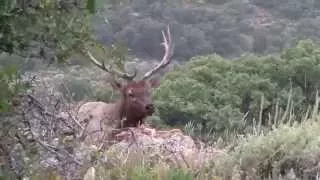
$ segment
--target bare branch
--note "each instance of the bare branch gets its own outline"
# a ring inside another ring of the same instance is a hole
[[[164,68],[170,63],[173,52],[173,48],[171,35],[169,25],[167,27],[167,37],[164,32],[163,30],[162,32],[163,40],[164,41],[160,44],[164,46],[165,52],[165,53],[160,63],[152,69],[146,73],[145,74],[142,79],[146,79],[150,77],[161,69]]]
[[[65,155],[60,153],[59,150],[61,151],[61,149],[59,149],[51,145],[41,141],[37,139],[34,140],[39,144],[39,145],[47,150],[52,153],[55,154],[60,157],[65,158]],[[65,154],[74,162],[79,165],[82,165],[82,163],[77,160],[72,156],[74,155],[72,155],[66,151],[65,150]]]

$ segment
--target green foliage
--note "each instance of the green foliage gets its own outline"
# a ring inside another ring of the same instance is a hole
[[[129,171],[127,175],[127,177],[129,177],[133,180],[147,180],[152,179],[152,173],[151,173],[147,171],[151,171],[150,170],[144,167],[136,166],[134,167],[132,168],[134,169],[129,169]]]
[[[272,0],[268,1],[256,0],[251,0],[253,4],[258,5],[262,7],[267,9],[271,9],[276,12],[282,15],[291,19],[297,19],[306,16],[310,11],[314,10],[314,7],[319,8],[319,2],[311,0],[294,0],[290,1],[286,0]]]
[[[287,125],[283,125],[269,132],[265,135],[260,134],[258,135],[249,135],[238,141],[234,149],[227,153],[228,154],[215,160],[215,169],[217,174],[221,177],[231,177],[234,169],[238,172],[243,171],[250,177],[255,179],[266,178],[270,176],[273,171],[273,177],[277,177],[281,174],[279,173],[288,172],[292,167],[298,176],[306,175],[310,172],[315,171],[316,165],[311,163],[305,164],[310,158],[318,162],[319,158],[318,154],[320,149],[319,133],[320,123],[316,120],[320,117],[318,115],[311,117],[311,119],[300,124],[296,123],[292,126]],[[288,159],[297,159],[291,163],[287,164],[290,160]]]
[[[83,9],[84,1],[78,0],[73,2],[69,1],[55,1],[51,0],[47,1],[41,1],[37,0],[33,1],[17,1],[5,0],[3,4],[0,8],[0,46],[1,52],[6,52],[10,54],[17,54],[24,57],[28,57],[32,54],[35,56],[48,59],[48,54],[53,52],[55,55],[53,60],[56,59],[62,61],[69,57],[72,53],[81,51],[84,47],[85,43],[90,42],[89,26],[88,22],[89,14]],[[94,7],[90,7],[90,12],[91,12]],[[88,0],[88,5],[89,3],[94,1]]]
[[[28,59],[15,55],[9,55],[5,53],[4,53],[0,55],[0,67],[13,66],[14,66],[18,69],[20,73],[23,73],[27,71],[31,71],[37,69],[35,68],[41,67],[42,64],[41,64],[33,59]]]
[[[65,99],[69,99],[69,101],[78,101],[83,100],[89,97],[92,97],[93,95],[93,89],[90,83],[90,81],[81,79],[78,79],[74,77],[68,77],[70,78],[66,78],[62,81],[65,82],[59,86],[59,90],[61,91],[64,96]]]
[[[201,132],[213,132],[218,133],[235,131],[244,133],[246,128],[250,125],[257,123],[264,125],[271,124],[277,124],[279,119],[286,121],[290,120],[293,111],[297,112],[295,119],[298,120],[303,117],[308,107],[314,104],[314,98],[319,87],[320,61],[319,50],[319,46],[309,41],[300,41],[297,46],[283,51],[282,56],[278,58],[271,56],[260,57],[254,56],[245,56],[233,61],[228,60],[216,55],[196,57],[191,59],[189,62],[168,74],[161,85],[154,93],[160,118],[167,124],[172,125],[184,125],[189,121],[193,121],[196,127],[195,130]]]
[[[1,57],[0,68],[0,141],[1,160],[6,161],[1,163],[1,171],[4,169],[17,176],[32,174],[32,169],[37,169],[38,163],[32,164],[37,160],[39,153],[33,134],[28,131],[35,119],[21,119],[26,117],[19,116],[22,111],[16,112],[12,110],[19,104],[22,97],[20,94],[30,87],[28,83],[22,82],[20,75],[21,71],[25,71],[23,65],[29,65],[29,59],[46,60],[51,63],[55,60],[60,62],[64,62],[72,55],[76,53],[82,53],[89,43],[95,44],[92,39],[89,29],[89,21],[90,15],[87,10],[92,13],[95,7],[91,6],[86,8],[86,4],[95,3],[91,0],[60,1],[52,0],[34,0],[30,1],[20,0],[1,0],[0,5],[0,54],[8,57]],[[16,164],[19,167],[12,167],[13,155],[16,148],[21,157],[20,161]],[[85,88],[85,92],[81,92],[76,94],[75,98],[78,99],[89,90]],[[82,86],[79,83],[72,86]],[[14,180],[19,178],[10,178]]]
[[[39,174],[35,175],[30,178],[32,180],[40,180],[44,179],[53,180],[60,180],[62,177],[57,174],[56,172],[52,172],[52,170],[48,171],[44,171]]]
[[[8,172],[3,172],[1,169],[0,172],[0,180],[9,180],[13,178],[11,177],[15,177],[11,174],[8,174]]]
[[[13,66],[7,66],[5,67],[0,67],[0,90],[1,88],[0,95],[0,113],[4,113],[9,112],[11,111],[13,107],[15,102],[14,102],[17,95],[25,90],[29,87],[27,84],[21,82],[19,78],[19,75],[17,69]]]
[[[194,175],[192,171],[180,168],[167,166],[168,165],[158,162],[153,162],[150,164],[150,160],[147,156],[145,157],[140,157],[140,155],[136,156],[137,155],[130,154],[125,162],[118,160],[120,164],[115,164],[111,167],[106,167],[100,164],[96,167],[97,169],[97,177],[107,177],[111,179],[115,179],[124,180],[126,179],[139,180],[190,180],[194,179]],[[109,154],[110,162],[115,163],[113,157],[114,159],[117,155]]]
[[[193,179],[193,175],[192,177],[191,173],[186,172],[181,169],[180,169],[172,168],[174,169],[170,169],[170,171],[169,171],[166,179],[171,180],[191,180]]]
[[[113,102],[117,99],[120,98],[118,93],[114,92],[114,90],[110,88],[105,88],[107,89],[101,89],[94,91],[94,96],[93,94],[94,99],[96,99],[98,101],[109,102]]]
[[[97,19],[95,26],[97,30],[98,39],[104,44],[110,45],[119,40],[132,50],[134,54],[143,57],[161,58],[163,52],[159,45],[161,39],[161,35],[160,31],[168,24],[170,23],[175,45],[174,59],[185,61],[196,55],[204,55],[215,53],[227,58],[239,56],[246,52],[251,52],[259,54],[273,53],[277,53],[284,48],[293,45],[296,40],[311,38],[318,41],[320,37],[319,15],[320,13],[320,2],[313,0],[272,0],[268,1],[262,0],[237,1],[233,0],[174,0],[170,1],[166,0],[140,0],[136,1],[122,0],[110,0],[105,2],[105,11],[101,11],[108,14],[108,25],[103,24],[103,19]]]
[[[94,13],[96,9],[95,4],[96,6],[96,1],[94,0],[87,0],[87,9],[88,9],[90,13]]]
[[[19,123],[13,119],[7,118],[13,116],[14,110],[15,107],[20,104],[20,95],[30,88],[30,84],[27,82],[22,82],[20,78],[20,73],[17,68],[13,65],[8,65],[4,67],[0,66],[0,130],[1,128],[0,135],[0,155],[1,159],[7,161],[9,158],[6,150],[10,149],[10,145],[14,143],[15,139],[20,137],[18,130],[15,126]],[[2,162],[0,170],[0,179],[14,179],[15,174],[11,170],[7,165],[6,162]],[[28,152],[34,153],[33,148],[28,148]],[[10,135],[14,134],[15,138],[11,139]]]
[[[58,91],[61,92],[64,97],[68,102],[72,102],[75,101],[75,102],[92,99],[93,100],[99,101],[108,102],[114,101],[119,98],[119,93],[114,91],[111,87],[107,88],[102,88],[94,87],[92,83],[90,80],[84,79],[81,77],[77,77],[73,75],[66,77],[63,79],[63,83],[59,84]]]

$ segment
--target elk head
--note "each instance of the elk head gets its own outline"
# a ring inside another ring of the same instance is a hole
[[[125,118],[123,126],[126,127],[130,127],[140,125],[147,116],[151,116],[154,112],[155,109],[151,97],[151,89],[159,86],[159,80],[151,79],[152,76],[161,69],[165,67],[170,63],[172,54],[173,54],[173,49],[171,36],[169,26],[167,28],[167,35],[162,31],[163,42],[161,43],[164,47],[165,52],[163,57],[159,64],[143,75],[141,80],[134,80],[137,74],[137,69],[135,69],[135,73],[131,74],[125,72],[121,72],[114,69],[109,66],[107,67],[104,63],[100,63],[89,51],[87,53],[93,63],[98,67],[112,75],[111,76],[112,78],[111,84],[113,88],[121,92],[121,99],[119,100],[121,105],[119,109],[119,113],[121,114],[121,118]],[[121,83],[115,80],[115,76],[119,77],[125,80],[125,83]]]

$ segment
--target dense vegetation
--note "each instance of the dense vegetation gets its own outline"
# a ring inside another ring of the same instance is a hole
[[[196,172],[172,168],[162,162],[154,162],[146,157],[130,157],[126,164],[113,160],[110,154],[110,169],[101,166],[96,176],[106,176],[117,179],[125,179],[129,177],[136,179],[213,179],[219,177],[240,179],[243,173],[254,179],[265,178],[272,174],[276,176],[285,174],[293,168],[298,176],[306,175],[315,177],[319,166],[312,161],[319,160],[319,101],[318,95],[320,68],[320,46],[318,42],[320,35],[320,2],[312,0],[204,0],[175,0],[171,1],[135,0],[107,1],[104,5],[102,1],[86,0],[61,1],[47,0],[18,1],[2,0],[0,8],[0,87],[0,177],[21,178],[29,175],[41,179],[52,172],[39,168],[40,147],[25,132],[27,125],[15,108],[20,102],[20,95],[32,89],[30,80],[23,76],[25,72],[37,72],[40,66],[44,72],[48,70],[40,65],[61,62],[72,62],[86,66],[82,56],[85,49],[90,47],[96,52],[101,50],[95,39],[105,46],[105,57],[108,61],[115,60],[119,67],[127,56],[125,47],[129,48],[129,55],[143,59],[160,58],[163,52],[159,45],[161,36],[160,32],[167,23],[171,25],[175,46],[174,58],[183,63],[165,76],[160,86],[154,93],[157,110],[156,116],[151,117],[150,121],[160,127],[181,127],[187,133],[215,143],[218,138],[227,140],[224,145],[228,153]],[[72,72],[65,71],[63,80],[68,86],[68,91],[61,86],[54,90],[63,94],[68,102],[84,100],[85,98],[110,100],[111,90],[100,86],[101,82],[93,82],[97,74],[73,74],[77,69]],[[22,165],[13,163],[14,150],[21,146],[23,151]],[[101,8],[93,17],[91,14],[99,4]],[[51,75],[39,78],[54,79]],[[53,68],[63,68],[59,64]],[[74,98],[69,100],[69,93]],[[46,107],[41,107],[46,112]],[[95,30],[93,34],[91,27]]]
[[[304,117],[307,112],[314,104],[320,81],[317,77],[320,72],[320,50],[319,45],[315,44],[311,41],[302,41],[295,46],[282,52],[280,56],[268,56],[258,57],[253,55],[242,57],[234,61],[227,60],[215,55],[211,56],[204,56],[196,57],[184,65],[177,68],[166,76],[162,84],[155,94],[160,117],[164,122],[170,125],[185,125],[192,120],[196,131],[221,133],[227,131],[237,131],[237,133],[244,133],[246,129],[255,123],[259,123],[264,125],[281,123],[276,121],[280,118],[283,123],[293,119],[298,120]]]
[[[96,27],[97,36],[102,43],[109,45],[117,40],[123,43],[131,49],[133,54],[148,58],[159,58],[163,52],[158,45],[161,37],[160,30],[167,24],[171,25],[175,40],[175,51],[174,58],[185,61],[196,55],[205,55],[216,53],[220,56],[230,58],[237,57],[247,52],[251,52],[259,54],[279,53],[281,49],[291,47],[299,40],[307,38],[311,38],[314,40],[319,40],[319,17],[320,9],[319,2],[312,0],[284,0],[274,1],[252,0],[225,0],[203,1],[195,0],[152,1],[139,0],[131,1],[124,0],[120,1],[114,1],[114,4],[107,7],[105,11],[102,8],[101,13],[108,13],[108,25],[102,24],[103,20],[97,20]]]
[[[36,64],[49,64],[55,62],[63,62],[75,53],[81,53],[84,49],[86,44],[92,42],[90,35],[88,23],[88,10],[92,10],[92,0],[84,1],[44,1],[40,0],[28,1],[22,1],[2,0],[0,4],[0,51],[1,55],[0,70],[0,138],[0,145],[1,163],[0,178],[7,172],[9,179],[21,179],[22,175],[31,173],[29,166],[31,164],[28,160],[35,158],[40,153],[26,129],[28,127],[27,123],[17,117],[23,113],[15,108],[21,103],[21,96],[29,89],[34,77],[30,79],[22,78],[23,72],[36,69]],[[22,147],[23,151],[18,152],[29,158],[22,162],[22,169],[17,169],[13,162],[12,149]]]
[[[62,61],[69,57],[72,53],[80,51],[84,46],[84,42],[89,43],[90,38],[88,22],[88,12],[83,10],[86,6],[85,1],[40,1],[18,1],[4,0],[0,7],[0,20],[1,26],[0,30],[1,34],[1,44],[0,46],[1,52],[5,52],[11,54],[17,54],[24,57],[36,57],[53,61]]]

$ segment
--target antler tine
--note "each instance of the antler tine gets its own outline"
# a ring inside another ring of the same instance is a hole
[[[116,75],[126,80],[131,81],[136,77],[137,73],[137,69],[135,67],[135,70],[133,74],[131,76],[130,74],[121,72],[114,69],[109,65],[109,67],[106,67],[105,64],[104,60],[101,64],[93,55],[92,55],[90,51],[87,51],[87,53],[90,58],[91,62],[101,69],[111,74],[112,75]]]
[[[150,77],[162,68],[166,67],[170,62],[171,61],[171,57],[173,53],[173,48],[171,35],[169,25],[167,27],[167,37],[164,32],[163,30],[162,32],[163,40],[164,41],[160,44],[164,46],[165,52],[165,53],[160,63],[152,69],[146,73],[144,75],[142,79],[146,79]]]

